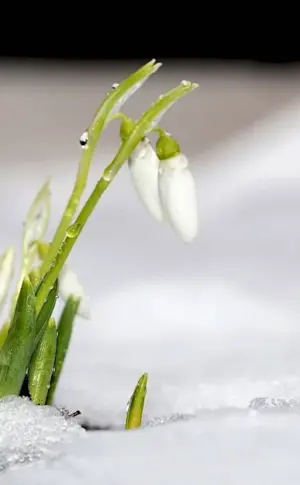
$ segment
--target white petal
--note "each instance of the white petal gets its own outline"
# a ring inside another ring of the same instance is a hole
[[[87,319],[91,318],[90,311],[90,299],[85,294],[84,290],[82,286],[79,282],[76,274],[75,274],[66,264],[60,274],[59,281],[59,292],[60,296],[65,303],[70,295],[79,298],[80,298],[80,302],[78,312],[79,315]]]
[[[139,144],[132,154],[128,162],[133,183],[141,201],[152,217],[159,222],[163,222],[163,213],[160,200],[158,186],[159,160],[154,149],[152,147],[148,139],[146,139]]]
[[[177,235],[186,243],[190,242],[196,237],[198,230],[198,207],[195,182],[193,177],[187,165],[187,161],[184,156],[180,156],[161,163],[159,175],[159,191],[164,212],[171,226]]]

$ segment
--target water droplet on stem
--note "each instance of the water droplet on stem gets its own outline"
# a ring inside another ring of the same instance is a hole
[[[67,231],[67,235],[69,238],[73,238],[78,236],[79,232],[80,232],[81,226],[79,223],[74,223],[69,227]]]

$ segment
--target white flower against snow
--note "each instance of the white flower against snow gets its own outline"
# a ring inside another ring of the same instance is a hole
[[[179,235],[183,241],[187,243],[192,241],[196,237],[198,230],[198,214],[196,190],[195,182],[193,176],[188,167],[188,161],[184,154],[179,153],[171,158],[161,161],[159,172],[159,192],[161,201],[165,215],[174,231]]]
[[[136,190],[143,204],[153,218],[159,222],[163,222],[163,213],[159,195],[158,184],[159,160],[155,151],[152,147],[150,141],[146,138],[141,141],[132,154],[128,162],[132,180]]]
[[[148,138],[144,138],[135,149],[129,158],[128,163],[133,183],[141,201],[152,217],[159,222],[168,221],[175,232],[184,242],[190,242],[196,237],[198,230],[198,208],[195,182],[192,174],[188,166],[188,160],[182,153],[176,140],[159,128],[160,135],[157,141],[155,152]],[[122,141],[127,138],[134,126],[134,121],[126,117],[123,121],[120,128],[120,134]]]

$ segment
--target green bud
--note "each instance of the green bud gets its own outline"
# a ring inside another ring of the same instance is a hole
[[[165,133],[166,134],[160,134],[156,144],[156,152],[159,159],[163,161],[172,158],[177,155],[181,154],[181,150],[179,145],[177,141],[171,136]]]
[[[143,414],[144,404],[147,391],[148,374],[146,373],[141,376],[139,380],[132,396],[129,403],[126,417],[126,421],[125,428],[130,429],[137,428],[141,426]]]
[[[128,138],[132,131],[134,127],[135,123],[133,119],[124,115],[124,119],[123,117],[122,120],[120,127],[120,137],[123,143],[127,138]]]
[[[37,252],[40,260],[43,262],[50,248],[50,244],[39,241],[37,241]]]

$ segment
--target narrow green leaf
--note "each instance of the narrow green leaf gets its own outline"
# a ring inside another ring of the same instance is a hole
[[[9,247],[0,257],[0,311],[1,311],[5,303],[8,293],[10,284],[13,278],[14,266],[16,252],[14,247]]]
[[[10,324],[10,322],[8,319],[2,326],[0,330],[0,348],[1,348],[7,336]]]
[[[132,396],[128,404],[125,428],[128,429],[132,429],[137,428],[141,426],[143,414],[144,404],[146,396],[147,390],[148,374],[146,373],[141,376],[139,380]]]
[[[16,308],[7,336],[0,351],[0,397],[11,395],[19,395],[22,385],[29,363],[32,353],[33,344],[36,331],[35,297],[32,285],[28,277],[26,277],[23,282],[21,288],[17,301]]]
[[[54,285],[49,293],[47,298],[42,308],[37,317],[36,326],[36,335],[34,343],[34,349],[35,349],[47,327],[50,318],[54,310],[57,299],[58,287],[58,282],[57,279]],[[37,294],[38,289],[37,287],[36,292]]]
[[[46,401],[54,365],[57,341],[57,330],[55,320],[54,318],[50,318],[46,329],[32,356],[28,372],[28,387],[31,398],[34,403],[38,405],[44,405]]]
[[[73,327],[74,320],[79,306],[80,300],[70,296],[66,302],[58,324],[56,358],[55,356],[54,370],[47,399],[47,404],[52,404],[56,388],[59,380],[66,356],[71,338]]]

